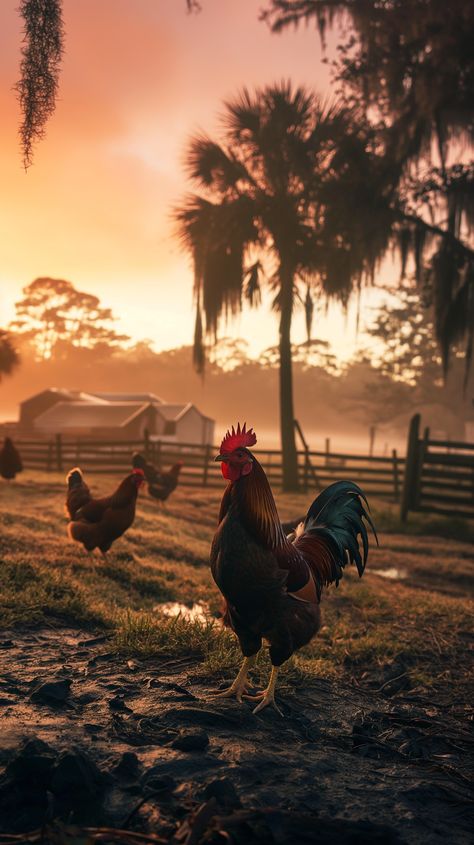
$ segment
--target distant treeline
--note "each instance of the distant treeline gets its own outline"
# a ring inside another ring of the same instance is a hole
[[[26,345],[20,348],[22,364],[9,379],[0,384],[0,417],[14,420],[18,416],[18,402],[48,387],[63,387],[85,391],[136,392],[153,392],[168,402],[192,402],[223,426],[239,419],[267,431],[278,429],[278,369],[270,350],[259,361],[245,358],[237,345],[233,345],[232,354],[216,362],[209,362],[204,378],[196,374],[192,366],[192,347],[185,347],[157,353],[145,344],[126,349],[97,346],[93,349],[79,348],[65,342],[57,347],[53,359],[38,361]],[[366,436],[369,425],[382,426],[382,430],[396,432],[398,419],[400,435],[405,432],[407,419],[414,410],[426,407],[426,423],[454,437],[463,437],[464,421],[470,411],[469,397],[462,398],[462,366],[454,367],[447,385],[420,382],[413,385],[392,378],[363,358],[338,370],[328,361],[318,365],[307,361],[300,346],[295,351],[294,375],[296,412],[305,432],[319,432],[323,435],[352,433],[356,436]]]

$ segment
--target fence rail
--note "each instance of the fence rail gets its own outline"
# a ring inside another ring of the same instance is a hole
[[[175,443],[151,440],[146,436],[143,440],[123,440],[106,442],[102,440],[68,439],[57,435],[52,441],[19,438],[15,441],[21,453],[25,468],[49,471],[67,472],[72,466],[79,465],[85,472],[98,473],[124,473],[131,465],[131,456],[134,451],[141,451],[151,463],[165,470],[178,461],[184,462],[179,481],[184,486],[222,487],[220,467],[213,459],[218,452],[218,447],[188,443]],[[361,485],[365,493],[393,501],[399,501],[405,463],[395,450],[388,456],[353,455],[346,453],[330,453],[326,451],[312,451],[308,448],[298,452],[299,481],[302,489],[318,490],[336,480],[350,479]],[[275,449],[253,450],[265,471],[271,484],[281,486],[283,476],[281,451]]]

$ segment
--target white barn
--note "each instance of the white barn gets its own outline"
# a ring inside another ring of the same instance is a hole
[[[175,443],[198,444],[202,445],[213,444],[215,421],[205,415],[192,403],[168,403],[153,393],[97,393],[51,388],[24,400],[20,405],[19,430],[30,436],[52,437],[57,434],[74,437],[102,439],[141,439],[146,431],[151,440]]]

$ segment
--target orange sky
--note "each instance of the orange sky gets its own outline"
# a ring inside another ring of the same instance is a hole
[[[23,170],[17,135],[20,116],[12,86],[17,82],[21,33],[16,0],[2,0],[0,14],[0,112],[2,119],[0,153],[0,326],[13,316],[13,303],[24,286],[40,275],[70,279],[78,288],[95,293],[121,318],[120,328],[137,338],[149,337],[159,349],[190,343],[193,334],[192,277],[188,258],[180,253],[169,219],[170,208],[187,189],[181,162],[189,135],[198,129],[215,133],[222,101],[234,95],[243,84],[250,87],[289,77],[327,94],[329,87],[327,68],[322,63],[318,36],[312,27],[275,36],[257,19],[264,0],[202,0],[203,10],[199,15],[187,15],[185,0],[64,0],[66,49],[61,76],[59,102],[27,175]],[[276,342],[277,330],[274,316],[262,310],[245,315],[233,325],[232,333],[246,337],[254,353]],[[327,316],[317,315],[316,335],[334,339],[336,350],[347,356],[355,340],[355,316],[351,311],[347,320],[335,306]],[[295,319],[294,341],[304,340],[303,315]],[[377,300],[376,293],[365,297],[365,311]]]

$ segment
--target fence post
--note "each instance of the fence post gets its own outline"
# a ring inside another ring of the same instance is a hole
[[[158,470],[161,470],[161,440],[155,441],[155,445],[154,460],[155,465]]]
[[[53,442],[49,440],[48,445],[47,451],[46,472],[50,472],[52,468],[53,454]]]
[[[56,452],[56,465],[59,472],[63,472],[62,453],[62,441],[61,434],[56,434],[55,440]]]
[[[397,449],[392,449],[393,469],[394,491],[394,496],[395,502],[399,501],[400,494],[399,485],[398,459],[397,454]]]
[[[406,455],[405,470],[400,512],[400,517],[402,522],[406,522],[409,510],[413,507],[415,501],[414,496],[417,480],[418,462],[419,442],[420,414],[415,414],[412,418],[409,426]]]
[[[204,456],[203,478],[202,482],[203,486],[207,486],[208,479],[209,459],[210,461],[211,448],[210,444],[206,444]]]
[[[148,428],[144,428],[144,454],[147,461],[149,460],[150,441],[149,432]]]
[[[371,457],[373,456],[376,431],[376,426],[373,425],[369,427],[369,456]]]
[[[309,466],[310,462],[309,457],[307,450],[305,450],[304,476],[304,492],[307,493],[309,484]]]
[[[330,447],[330,439],[328,436],[325,440],[325,452],[326,454],[325,461],[326,467],[329,463]]]
[[[419,440],[416,468],[415,482],[414,486],[413,507],[418,509],[420,503],[422,488],[422,473],[425,456],[428,448],[430,430],[427,426],[424,430],[423,440]]]

